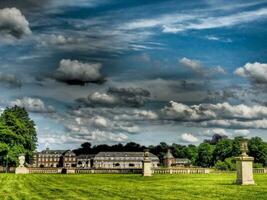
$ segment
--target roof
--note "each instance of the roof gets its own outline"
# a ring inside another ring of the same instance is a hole
[[[48,149],[44,150],[40,152],[37,153],[39,154],[63,154],[63,153],[67,151],[65,150],[51,150]]]
[[[176,158],[176,163],[191,163],[191,160],[190,160],[186,158]]]
[[[51,150],[47,148],[47,149],[37,153],[40,154],[58,154],[63,155],[71,153],[71,154],[75,154],[73,151],[69,150]]]
[[[127,158],[138,158],[142,160],[143,160],[144,154],[144,152],[100,152],[95,156],[95,160],[99,160],[108,159],[108,160],[112,158],[122,158],[120,157]],[[151,153],[149,153],[149,157],[153,160],[159,160],[157,156]]]
[[[77,159],[91,159],[95,157],[95,154],[84,154],[77,156]]]
[[[169,148],[166,154],[165,154],[163,158],[166,159],[173,159],[174,157],[171,152]]]

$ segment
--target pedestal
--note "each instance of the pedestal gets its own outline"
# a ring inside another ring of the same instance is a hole
[[[144,160],[143,163],[143,176],[152,176],[152,162],[149,160]]]
[[[17,167],[15,170],[15,174],[29,174],[29,169],[25,167]]]
[[[242,185],[251,185],[255,184],[253,177],[253,162],[254,158],[252,157],[244,156],[246,157],[242,156],[241,157],[237,157],[236,160],[237,174],[237,178],[236,183]]]

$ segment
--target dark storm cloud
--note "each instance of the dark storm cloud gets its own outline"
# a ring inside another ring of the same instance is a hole
[[[52,1],[50,0],[1,0],[0,3],[0,8],[15,7],[19,9],[26,10],[37,8],[48,4]]]
[[[90,106],[101,106],[114,107],[118,106],[135,107],[139,107],[144,106],[145,102],[146,99],[150,97],[150,92],[147,90],[140,88],[119,88],[111,87],[105,93],[97,92],[91,94],[86,98],[81,98],[77,100],[77,102]]]

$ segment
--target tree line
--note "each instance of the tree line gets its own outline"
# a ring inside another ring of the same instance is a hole
[[[82,144],[80,148],[73,150],[77,155],[86,154],[95,154],[102,151],[144,151],[144,149],[149,149],[150,152],[158,156],[162,164],[162,162],[165,154],[169,148],[175,158],[186,158],[190,159],[193,165],[203,167],[215,167],[222,170],[235,170],[235,157],[240,156],[241,153],[240,148],[240,142],[245,138],[241,137],[235,137],[234,139],[230,139],[225,136],[214,134],[211,140],[206,140],[197,146],[192,144],[188,145],[184,145],[173,143],[171,146],[163,142],[157,145],[151,145],[147,147],[133,142],[128,143],[124,145],[122,144],[109,145],[103,144],[93,146],[87,142]],[[255,157],[255,162],[254,167],[263,167],[267,166],[267,143],[263,141],[260,137],[254,137],[250,139],[249,138],[248,143],[249,155]]]

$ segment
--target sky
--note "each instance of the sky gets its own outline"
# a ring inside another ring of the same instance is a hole
[[[234,1],[210,0],[78,0],[42,0],[8,0],[0,2],[0,109],[16,105],[26,108],[35,122],[38,135],[38,149],[71,149],[79,147],[84,141],[94,144],[109,144],[135,142],[145,145],[154,145],[160,142],[187,144],[198,144],[216,134],[226,135],[230,138],[238,136],[250,137],[259,136],[267,141],[267,0],[238,0]]]

